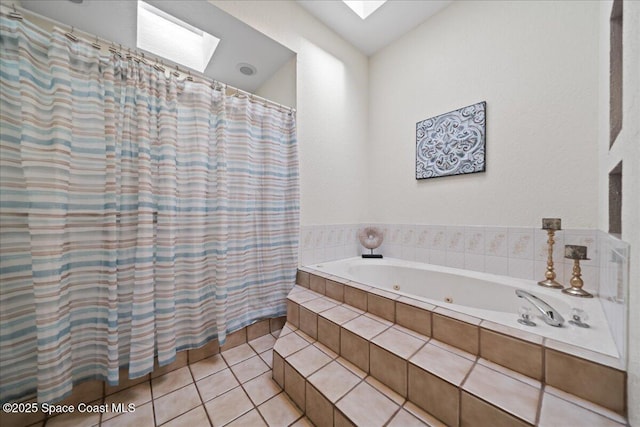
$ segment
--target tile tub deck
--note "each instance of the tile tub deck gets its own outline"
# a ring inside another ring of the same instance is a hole
[[[570,425],[578,422],[583,425],[625,425],[625,373],[616,367],[615,360],[503,326],[489,323],[437,307],[310,270],[300,269],[295,287],[287,298],[287,323],[274,347],[273,375],[275,380],[316,425],[518,425]],[[585,381],[594,381],[599,386],[584,388]],[[570,372],[566,367],[577,367]]]

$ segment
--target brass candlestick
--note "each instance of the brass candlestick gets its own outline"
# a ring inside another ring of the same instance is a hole
[[[574,260],[573,273],[570,283],[571,286],[562,290],[562,292],[570,295],[579,297],[592,298],[593,295],[582,289],[584,284],[583,280],[581,278],[580,260],[588,260],[587,255],[587,246],[569,245],[565,245],[565,258]]]
[[[545,280],[537,282],[539,285],[550,288],[555,288],[559,289],[564,287],[555,280],[556,274],[554,270],[553,253],[553,246],[555,242],[554,238],[556,230],[561,230],[561,219],[557,218],[543,218],[542,223],[542,229],[547,230],[548,238],[547,242],[548,244],[548,248],[547,269],[545,273]]]

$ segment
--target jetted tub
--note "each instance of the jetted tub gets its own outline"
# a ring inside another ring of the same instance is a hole
[[[479,318],[484,319],[567,343],[618,358],[618,351],[609,329],[607,321],[598,298],[579,298],[566,295],[557,290],[541,287],[534,281],[389,258],[377,259],[350,258],[342,260],[307,266],[313,269],[335,276],[417,299],[425,302]],[[523,289],[543,300],[561,314],[565,320],[563,327],[553,327],[544,322],[538,310],[524,299],[516,296],[515,289]],[[583,328],[570,324],[572,308],[578,308],[587,312],[589,328]],[[530,307],[536,327],[526,326],[517,322],[519,316],[518,311],[521,306]]]

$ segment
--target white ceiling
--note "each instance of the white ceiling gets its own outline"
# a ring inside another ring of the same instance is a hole
[[[183,0],[177,1],[145,0],[150,4],[221,39],[220,44],[204,74],[214,79],[248,91],[254,92],[292,57],[295,53],[204,0]],[[366,55],[371,55],[384,47],[450,4],[453,0],[389,0],[364,21],[340,0],[295,0],[304,8]],[[137,0],[85,0],[81,3],[65,0],[21,0],[22,6],[39,14],[126,47],[136,47]],[[246,76],[238,71],[239,63],[253,64],[259,70],[254,76]]]
[[[221,39],[211,61],[203,73],[212,78],[253,93],[292,57],[295,53],[204,0],[183,0],[177,1],[145,0],[151,5]],[[66,0],[22,0],[21,4],[24,8],[86,32],[127,47],[136,48],[137,13],[137,0],[84,0],[81,4]],[[243,75],[238,69],[239,63],[247,63],[257,67],[257,73],[252,76]]]
[[[452,3],[452,0],[389,0],[367,18],[363,20],[343,2],[338,0],[296,0],[299,4],[342,37],[368,56],[373,54],[393,41],[397,39],[445,7]]]

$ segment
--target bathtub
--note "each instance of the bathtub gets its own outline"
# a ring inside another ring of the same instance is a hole
[[[472,316],[504,325],[591,350],[616,358],[620,357],[601,305],[599,298],[579,298],[566,295],[557,290],[541,287],[534,281],[415,262],[388,258],[382,259],[349,258],[342,260],[323,263],[307,267],[347,280],[357,282]],[[561,327],[554,327],[545,323],[537,310],[525,300],[516,296],[515,289],[523,289],[540,298],[550,305],[564,317],[566,323]],[[583,328],[570,324],[572,308],[583,309],[588,315],[589,328]],[[519,316],[518,311],[521,306],[530,307],[536,326],[526,326],[517,322]]]

